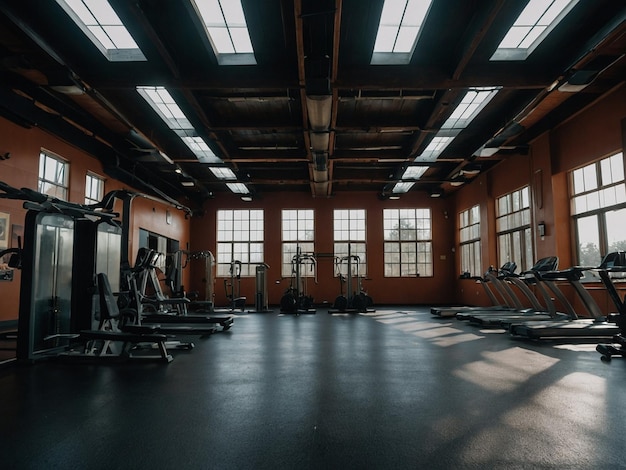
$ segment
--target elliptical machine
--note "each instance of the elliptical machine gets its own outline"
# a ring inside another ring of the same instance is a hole
[[[306,276],[302,276],[302,268],[308,265],[314,274],[315,283],[317,284],[317,264],[316,257],[311,253],[302,253],[298,245],[296,255],[291,259],[292,273],[291,284],[282,297],[280,303],[280,309],[281,313],[299,314],[304,313],[317,313],[313,307],[313,296],[309,295],[308,293]]]
[[[359,274],[360,257],[356,255],[352,255],[350,245],[348,245],[348,256],[340,257],[335,258],[335,271],[340,283],[340,295],[336,297],[333,308],[329,309],[329,313],[354,313],[358,312],[362,313],[375,311],[369,308],[373,306],[373,299],[363,289],[362,282],[362,278]],[[344,264],[347,266],[345,276],[341,270]],[[343,288],[344,281],[346,285],[346,295],[344,295]],[[356,289],[352,288],[356,278]]]

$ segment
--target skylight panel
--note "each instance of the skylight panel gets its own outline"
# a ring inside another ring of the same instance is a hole
[[[194,128],[168,91],[163,87],[158,86],[154,87],[145,87],[141,86],[136,89],[167,124],[172,130],[189,130]]]
[[[385,0],[378,28],[371,64],[408,64],[410,60],[422,26],[429,10],[432,0]]]
[[[145,61],[146,59],[129,32],[115,12],[107,0],[55,0],[59,4],[83,32],[109,61]]]
[[[479,87],[468,90],[460,102],[442,126],[442,129],[464,129],[480,112],[495,95],[500,88],[486,87]]]
[[[419,179],[428,169],[428,167],[424,166],[409,166],[405,171],[402,177],[402,179]]]
[[[399,194],[408,192],[413,186],[416,183],[412,182],[397,182],[392,190],[392,194],[393,193]]]
[[[580,0],[530,0],[501,42],[490,60],[525,60],[550,33],[554,28],[571,10]]]
[[[201,19],[220,65],[255,65],[256,61],[242,5],[240,0],[190,0],[195,7]]]
[[[415,161],[435,161],[437,158],[455,137],[443,136],[436,135],[432,140],[421,155],[416,158]]]
[[[227,186],[233,193],[238,194],[249,194],[249,191],[245,184],[241,183],[226,183]]]
[[[219,179],[226,180],[235,180],[236,176],[233,171],[229,168],[225,167],[209,167],[210,171]]]
[[[184,113],[167,90],[163,87],[157,86],[148,87],[144,86],[139,86],[136,91],[144,98],[167,125],[170,129],[174,130],[181,139],[194,154],[201,163],[222,163],[222,160],[218,157],[215,154],[203,139],[197,135],[197,132]]]
[[[180,137],[187,146],[191,150],[201,163],[220,163],[223,161],[218,157],[215,154],[207,144],[202,137],[195,136]]]

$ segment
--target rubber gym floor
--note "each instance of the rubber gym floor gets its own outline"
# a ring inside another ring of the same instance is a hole
[[[617,358],[606,365],[594,350],[597,341],[577,342],[567,340],[535,342],[513,340],[501,330],[482,330],[453,319],[432,318],[427,307],[378,307],[375,313],[354,315],[329,315],[322,308],[314,315],[245,314],[237,316],[232,330],[195,340],[195,350],[176,352],[171,364],[80,365],[47,362],[29,366],[13,366],[0,369],[0,458],[4,469],[530,469],[577,469],[626,468],[625,428],[626,424],[626,362]]]

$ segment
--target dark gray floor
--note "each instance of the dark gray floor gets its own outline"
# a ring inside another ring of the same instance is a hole
[[[250,314],[236,318],[233,329],[196,342],[194,351],[176,353],[172,364],[133,364],[110,366],[43,364],[0,369],[0,466],[7,469],[336,469],[437,469],[548,468],[571,469],[626,468],[625,436],[626,422],[626,360],[602,364],[593,344],[570,344],[566,342],[529,343],[512,340],[502,333],[480,330],[458,321],[432,318],[426,309],[379,308],[373,315],[332,316],[319,309],[318,314],[295,317],[272,314]]]

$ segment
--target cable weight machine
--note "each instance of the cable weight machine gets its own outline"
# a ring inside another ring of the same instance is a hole
[[[292,258],[291,263],[292,271],[291,284],[282,297],[280,303],[280,309],[281,313],[300,314],[313,314],[317,311],[313,308],[313,296],[308,294],[307,277],[302,275],[303,267],[309,266],[314,275],[314,281],[317,285],[317,261],[315,255],[311,253],[303,253],[298,245],[296,254]]]
[[[246,297],[240,295],[241,272],[242,266],[242,261],[233,259],[230,264],[229,273],[231,277],[224,279],[224,287],[226,296],[230,301],[230,311],[240,310],[242,311],[245,309]]]
[[[351,255],[351,248],[349,243],[347,256],[335,258],[335,270],[340,283],[340,294],[334,301],[333,308],[329,309],[329,313],[358,313],[373,312],[373,299],[363,290],[362,281],[363,278],[359,275],[360,257],[356,255]],[[342,265],[346,265],[346,275],[342,274]],[[346,293],[344,296],[343,287],[344,281],[346,285]]]

